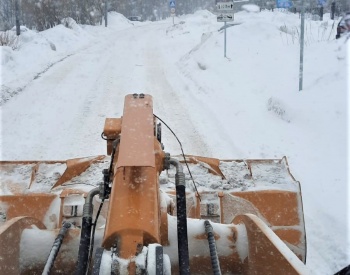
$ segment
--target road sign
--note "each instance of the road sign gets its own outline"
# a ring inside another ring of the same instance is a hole
[[[292,2],[289,0],[277,0],[277,8],[289,8],[293,6]]]
[[[173,0],[171,0],[170,3],[169,3],[171,8],[175,8],[175,1]]]
[[[173,15],[175,12],[175,8],[171,8],[170,10]]]
[[[219,2],[216,4],[217,10],[222,11],[228,11],[233,10],[233,2]]]
[[[234,20],[234,15],[232,14],[221,14],[217,16],[217,22],[229,22]]]

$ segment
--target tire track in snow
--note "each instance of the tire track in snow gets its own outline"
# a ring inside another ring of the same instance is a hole
[[[2,107],[3,128],[7,132],[2,134],[2,143],[3,147],[2,158],[10,160],[21,159],[63,159],[93,155],[105,153],[105,143],[100,137],[106,117],[120,117],[123,111],[124,95],[132,93],[148,93],[153,95],[155,111],[177,134],[183,145],[185,153],[206,156],[212,156],[211,150],[197,127],[196,122],[192,120],[180,92],[175,90],[167,78],[166,68],[169,64],[164,63],[158,43],[158,38],[160,26],[155,24],[122,31],[116,31],[101,43],[95,44],[56,64],[27,86],[25,93],[21,93]],[[174,137],[163,127],[163,139],[167,151],[173,154],[180,154],[180,149]],[[14,135],[17,139],[17,149],[11,149]],[[28,125],[32,126],[28,132],[22,131],[29,129]]]
[[[161,56],[161,51],[157,42],[157,34],[159,31],[159,26],[157,26],[151,30],[148,29],[148,41],[144,44],[147,45],[144,49],[144,63],[147,68],[147,75],[145,85],[145,90],[149,92],[153,97],[154,101],[154,111],[163,121],[169,125],[178,137],[182,144],[185,154],[191,154],[212,157],[212,152],[200,133],[197,128],[195,122],[191,120],[191,116],[187,110],[187,106],[184,104],[180,95],[179,91],[175,91],[169,82],[164,68],[170,64],[163,63],[165,59]],[[179,154],[181,153],[179,145],[173,136],[163,124],[162,128],[163,140],[166,152],[168,150],[173,154]]]

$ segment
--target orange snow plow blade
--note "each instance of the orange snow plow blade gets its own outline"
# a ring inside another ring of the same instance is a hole
[[[61,161],[4,161],[0,162],[0,259],[0,274],[115,274],[213,274],[309,274],[304,264],[306,260],[306,241],[300,185],[291,174],[286,158],[263,160],[222,160],[200,156],[171,156],[164,151],[161,141],[161,128],[153,114],[153,100],[150,95],[135,94],[126,96],[123,117],[106,119],[102,137],[107,140],[107,155]],[[193,190],[194,181],[198,190]]]

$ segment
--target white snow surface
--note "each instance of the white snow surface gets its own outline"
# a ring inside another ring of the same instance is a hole
[[[280,159],[286,155],[292,174],[301,183],[307,238],[307,267],[316,274],[333,274],[350,263],[349,218],[349,149],[348,145],[349,133],[349,38],[334,40],[337,22],[329,19],[329,14],[324,15],[324,21],[306,21],[304,58],[303,89],[298,92],[300,15],[276,10],[257,12],[242,11],[235,14],[235,22],[240,24],[227,29],[227,58],[224,58],[224,33],[218,29],[224,24],[216,22],[216,16],[207,11],[199,11],[194,14],[175,18],[175,26],[171,19],[154,22],[131,22],[117,12],[109,13],[109,26],[82,26],[70,21],[71,29],[61,25],[39,33],[27,29],[12,46],[1,46],[1,113],[0,146],[1,160],[57,160],[106,154],[105,142],[100,138],[105,118],[122,116],[124,96],[131,93],[146,93],[154,96],[154,112],[167,123],[181,140],[185,153],[224,159]],[[163,124],[163,141],[166,151],[177,156],[181,152],[176,140]],[[7,194],[9,190],[1,190],[0,194]]]

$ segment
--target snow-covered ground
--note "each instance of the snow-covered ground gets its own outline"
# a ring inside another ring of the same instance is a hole
[[[236,25],[227,29],[227,58],[224,58],[224,32],[219,30],[224,24],[216,22],[216,16],[207,11],[199,11],[192,15],[176,17],[174,26],[171,19],[155,22],[130,22],[118,13],[109,13],[109,26],[82,26],[71,23],[71,29],[62,25],[39,33],[27,29],[13,45],[15,51],[10,47],[0,46],[1,60],[1,148],[1,160],[53,160],[105,154],[105,143],[100,137],[106,117],[120,117],[122,113],[124,96],[131,93],[148,93],[154,97],[155,113],[167,123],[181,140],[185,153],[226,159],[269,158],[281,158],[287,156],[291,171],[302,187],[307,239],[307,266],[316,274],[332,274],[350,263],[349,167],[348,159],[349,119],[349,40],[344,37],[335,41],[336,21],[330,20],[326,13],[322,22],[306,20],[305,27],[304,78],[303,91],[298,91],[299,79],[299,47],[300,19],[298,15],[276,10],[256,13],[244,11],[235,14]],[[180,149],[174,137],[163,126],[163,141],[166,151],[179,155]]]

